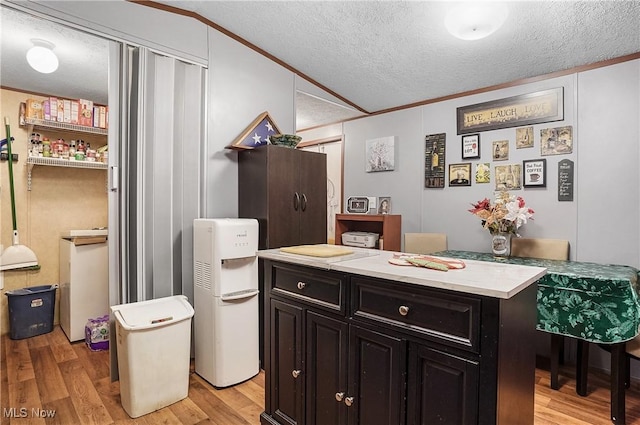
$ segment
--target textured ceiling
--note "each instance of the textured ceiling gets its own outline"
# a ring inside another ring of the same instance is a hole
[[[506,2],[510,15],[503,27],[486,39],[471,41],[458,40],[447,33],[443,24],[445,12],[457,2],[389,1],[184,1],[155,2],[194,12],[265,51],[358,108],[368,112],[375,112],[540,75],[640,52],[640,1],[528,1]],[[67,30],[58,28],[49,36],[62,60],[58,75],[44,76],[16,65],[23,58],[9,55],[16,49],[25,49],[30,37],[59,26],[36,24],[9,16],[2,8],[2,85],[13,87],[35,86],[30,90],[67,95],[63,90],[73,90],[74,97],[106,98],[106,45],[101,39],[72,32],[67,39]],[[360,114],[335,103],[324,102],[316,96],[299,93],[296,99],[298,129],[337,121]],[[70,43],[82,41],[82,45],[66,45]],[[80,56],[71,59],[74,52]],[[86,88],[87,95],[80,94]]]
[[[61,97],[89,99],[102,104],[107,104],[108,76],[108,44],[106,40],[57,24],[33,17],[25,13],[3,7],[0,11],[0,28],[1,32],[0,49],[0,82],[2,86],[9,87],[31,92],[56,95]],[[30,40],[40,38],[55,44],[54,50],[59,60],[59,69],[51,74],[42,74],[32,69],[26,61],[26,52],[32,45]]]
[[[387,1],[291,1],[285,2],[182,1],[178,2],[162,2],[195,12],[259,47],[365,110],[373,112],[579,66],[640,51],[640,1],[568,1],[506,2],[510,14],[504,26],[488,38],[475,41],[458,40],[449,34],[444,27],[444,17],[447,10],[459,2]]]

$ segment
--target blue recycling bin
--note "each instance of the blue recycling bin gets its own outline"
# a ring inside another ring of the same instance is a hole
[[[55,292],[59,285],[55,284],[53,285],[46,285],[23,288],[6,292],[5,294],[8,298],[8,302],[10,329],[10,338],[15,340],[27,338],[51,332],[53,329],[55,302]]]

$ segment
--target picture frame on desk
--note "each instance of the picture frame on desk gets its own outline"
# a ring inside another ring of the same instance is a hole
[[[391,212],[391,197],[378,197],[379,201],[378,214],[390,214]]]

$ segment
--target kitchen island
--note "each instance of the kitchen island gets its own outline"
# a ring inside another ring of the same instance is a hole
[[[536,321],[536,281],[546,273],[544,268],[467,260],[465,269],[444,271],[389,264],[392,252],[349,247],[352,253],[326,258],[286,253],[276,249],[259,251],[264,268],[265,306],[265,410],[261,416],[261,424],[353,425],[426,424],[533,424],[535,356],[533,345]]]

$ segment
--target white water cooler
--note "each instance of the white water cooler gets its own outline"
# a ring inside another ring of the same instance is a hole
[[[259,373],[258,261],[257,257],[258,241],[258,221],[253,219],[195,219],[194,224],[194,324],[195,372],[216,387],[226,387],[249,379]]]

